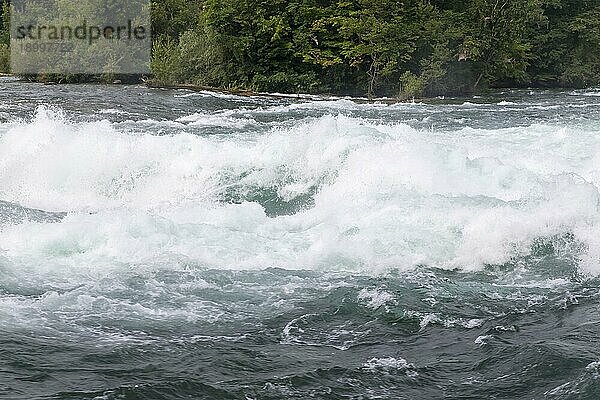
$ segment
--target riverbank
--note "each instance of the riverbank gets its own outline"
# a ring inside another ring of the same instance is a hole
[[[289,93],[273,93],[239,89],[232,89],[186,83],[164,84],[155,82],[151,80],[140,80],[135,83],[127,81],[116,80],[111,82],[92,81],[88,82],[71,82],[41,81],[31,80],[12,74],[0,73],[0,78],[13,78],[17,81],[24,83],[40,83],[46,85],[67,85],[72,84],[79,85],[83,84],[117,86],[122,85],[142,85],[149,88],[156,89],[187,90],[200,93],[212,93],[219,95],[281,99],[292,99],[304,101],[324,101],[347,100],[360,104],[367,104],[371,103],[380,104],[421,103],[431,103],[450,102],[458,100],[470,99],[495,93],[528,90],[548,90],[560,92],[575,90],[595,90],[596,86],[582,88],[577,86],[569,87],[534,88],[530,87],[503,87],[481,90],[469,95],[457,96],[443,96],[429,97],[425,96],[406,98],[382,97],[375,97],[371,98],[327,93],[317,94],[299,93],[295,94]]]
[[[126,82],[119,80],[111,82],[92,81],[88,82],[64,82],[31,80],[11,74],[0,73],[0,77],[7,78],[13,78],[17,81],[24,83],[39,83],[45,85],[66,85],[73,84],[78,85],[82,84],[103,85],[137,85],[141,84],[149,88],[158,89],[187,90],[195,92],[207,92],[234,96],[272,98],[277,99],[293,99],[309,101],[324,101],[345,99],[353,101],[357,103],[378,103],[393,104],[397,103],[421,101],[433,100],[434,98],[421,97],[417,98],[405,99],[385,97],[378,97],[370,98],[329,94],[331,93],[318,94],[296,93],[298,94],[261,92],[239,89],[229,89],[210,86],[189,84],[160,84],[147,80],[141,80],[136,83]]]
[[[312,101],[321,100],[333,100],[346,99],[354,101],[358,103],[386,103],[391,104],[403,102],[412,102],[420,100],[434,99],[424,97],[407,99],[384,97],[375,97],[370,99],[365,97],[348,96],[329,94],[331,93],[318,94],[296,93],[298,94],[258,92],[248,90],[228,89],[209,86],[186,84],[158,84],[151,82],[145,82],[146,86],[152,88],[165,89],[188,90],[196,92],[208,92],[247,97],[262,97],[288,99],[308,100]]]

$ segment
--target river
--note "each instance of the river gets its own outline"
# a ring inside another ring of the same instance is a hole
[[[240,96],[183,90],[151,89],[141,86],[41,85],[0,78],[0,399],[185,399],[595,399],[600,397],[600,193],[600,91],[504,91],[463,99],[438,99],[416,103],[368,104],[341,98],[306,99]]]

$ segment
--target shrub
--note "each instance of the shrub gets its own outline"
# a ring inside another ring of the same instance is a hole
[[[169,37],[162,37],[153,43],[153,53],[150,65],[151,70],[154,76],[154,81],[160,84],[170,84],[177,83],[179,79],[178,75],[180,68],[180,62],[179,47],[175,40]]]
[[[0,44],[0,73],[8,73],[10,69],[10,49],[8,45],[4,44]]]

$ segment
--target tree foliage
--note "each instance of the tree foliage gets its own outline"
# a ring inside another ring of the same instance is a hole
[[[156,55],[163,58],[164,40],[159,36],[166,35],[180,42],[178,46],[171,44],[171,52],[179,54],[179,67],[168,65],[168,59],[154,70],[159,80],[183,81],[230,87],[242,87],[256,90],[325,92],[406,97],[426,95],[461,94],[492,86],[580,86],[600,84],[600,6],[591,0],[288,0],[203,0],[193,33],[182,28],[176,36],[171,29],[158,33]],[[185,44],[195,39],[204,45],[196,48]],[[190,57],[185,48],[196,54]],[[177,3],[185,0],[168,0]]]
[[[9,55],[10,51],[9,47],[10,39],[10,17],[9,0],[0,0],[0,73],[4,72],[8,72],[10,67],[10,60]]]
[[[156,83],[188,83],[226,88],[239,88],[263,91],[333,93],[357,95],[402,97],[464,94],[490,87],[511,86],[580,87],[600,84],[600,4],[595,0],[244,0],[151,0],[154,46],[151,66]],[[8,0],[0,0],[4,10],[0,16],[0,70],[8,61]]]

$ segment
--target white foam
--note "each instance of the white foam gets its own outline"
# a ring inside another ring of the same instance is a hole
[[[418,131],[402,124],[383,124],[340,115],[305,119],[291,127],[282,124],[266,133],[244,133],[203,137],[186,134],[163,136],[127,132],[107,121],[81,123],[69,121],[60,111],[40,107],[32,121],[2,125],[0,132],[0,199],[33,208],[73,212],[59,225],[28,223],[0,230],[0,246],[11,265],[54,266],[69,273],[90,266],[167,263],[183,259],[210,268],[245,269],[267,268],[359,270],[376,273],[392,268],[409,269],[419,264],[473,270],[529,254],[536,239],[572,233],[582,252],[576,255],[582,271],[592,274],[600,272],[600,225],[598,217],[600,174],[600,136],[596,131],[545,125],[495,130],[464,129],[454,132]],[[269,218],[258,203],[223,204],[218,201],[232,185],[244,192],[267,189],[275,191],[282,200],[291,200],[319,188],[312,207],[288,216]]]
[[[254,119],[250,118],[238,117],[231,115],[234,113],[230,110],[214,114],[204,113],[195,113],[191,115],[179,118],[175,121],[195,126],[204,126],[208,127],[212,126],[219,127],[224,127],[241,129],[252,125],[256,125],[257,123]]]
[[[359,301],[366,302],[367,307],[373,309],[377,309],[387,304],[395,302],[395,297],[390,293],[386,291],[381,289],[377,289],[371,290],[364,288],[359,293],[357,297]]]
[[[389,373],[394,370],[403,371],[408,377],[413,378],[418,377],[418,373],[415,369],[415,366],[402,358],[387,357],[385,358],[373,358],[363,364],[363,369],[370,372],[384,371]]]
[[[569,93],[569,95],[576,96],[596,97],[600,96],[600,89],[590,89],[586,90],[576,90]]]
[[[111,108],[107,109],[102,109],[98,112],[101,114],[105,114],[122,115],[126,115],[131,114],[125,111]]]
[[[479,336],[475,339],[474,343],[479,345],[481,347],[486,346],[490,340],[494,339],[493,335],[481,335],[483,336]]]

